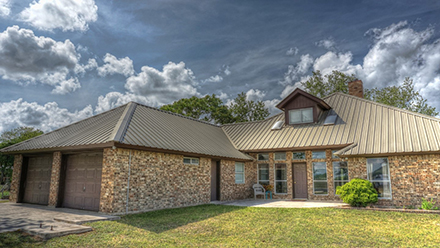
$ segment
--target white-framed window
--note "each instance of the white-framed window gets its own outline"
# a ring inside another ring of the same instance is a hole
[[[245,182],[245,164],[242,162],[235,162],[235,183],[238,184],[244,184]]]
[[[287,194],[287,177],[286,164],[275,164],[275,193],[278,194]]]
[[[268,161],[269,159],[269,153],[259,153],[258,156],[258,161]]]
[[[199,165],[199,158],[189,157],[184,157],[183,159],[183,163],[186,164],[195,165]]]
[[[392,198],[391,185],[389,165],[387,158],[367,158],[367,179],[371,182],[378,193],[378,198],[390,199]]]
[[[324,151],[312,151],[312,159],[325,159],[326,157],[326,152]]]
[[[289,110],[289,124],[294,124],[309,123],[313,122],[313,108],[305,108],[301,109]]]
[[[270,184],[269,175],[269,165],[267,164],[258,164],[258,184],[265,185],[266,185]]]
[[[274,159],[277,160],[286,160],[286,153],[284,152],[276,152],[274,155]]]
[[[292,155],[292,160],[302,160],[306,159],[306,157],[305,152],[293,152]]]
[[[336,195],[336,190],[338,186],[342,186],[347,183],[349,182],[348,166],[347,162],[333,162],[333,167],[334,185],[335,193]]]
[[[313,162],[313,191],[315,195],[326,195],[328,194],[327,173],[326,162]]]

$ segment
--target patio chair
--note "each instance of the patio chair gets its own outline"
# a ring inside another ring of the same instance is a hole
[[[263,195],[265,200],[265,195],[266,191],[262,185],[258,184],[254,184],[253,186],[254,192],[254,196],[255,200],[257,199],[256,196],[259,195]]]

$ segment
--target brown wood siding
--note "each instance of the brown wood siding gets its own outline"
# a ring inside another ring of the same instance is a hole
[[[301,95],[299,95],[290,102],[286,104],[285,109],[284,107],[285,117],[285,121],[286,125],[289,125],[289,110],[299,109],[306,108],[313,108],[313,122],[317,122],[318,120],[319,115],[322,111],[316,102],[308,98]]]
[[[63,201],[62,207],[99,211],[101,184],[103,153],[95,153],[93,154],[84,154],[70,155],[66,156],[65,173],[65,181]]]
[[[26,171],[25,180],[23,184],[23,197],[22,201],[26,203],[31,203],[36,204],[47,205],[49,198],[49,193],[51,177],[52,161],[52,156],[45,155],[47,156],[41,156],[31,157],[27,159],[27,167]]]

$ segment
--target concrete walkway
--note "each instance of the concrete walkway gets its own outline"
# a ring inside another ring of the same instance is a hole
[[[60,208],[54,208],[30,204],[10,203],[0,203],[0,233],[21,230],[27,233],[38,236],[45,239],[62,236],[70,234],[82,233],[92,231],[92,227],[80,225],[84,223],[107,220],[117,220],[121,217],[105,215],[97,212]]]
[[[250,207],[254,207],[277,208],[312,208],[333,207],[340,207],[349,206],[348,204],[341,202],[335,202],[313,201],[306,200],[304,201],[290,200],[260,199],[255,200],[253,199],[246,199],[244,200],[230,201],[224,202],[218,201],[212,202],[212,204],[225,205],[235,206]]]

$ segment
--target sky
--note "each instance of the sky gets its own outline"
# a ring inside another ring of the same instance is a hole
[[[0,133],[20,126],[31,126],[47,132],[132,101],[155,107],[183,98],[215,94],[228,104],[241,92],[245,92],[249,100],[263,100],[273,115],[278,112],[275,105],[308,78],[317,69],[326,75],[335,69],[355,76],[364,82],[364,88],[381,87],[401,84],[406,76],[414,79],[415,87],[430,105],[440,109],[440,1],[327,1],[235,1],[203,1],[151,0],[147,1],[73,0],[0,0]]]

